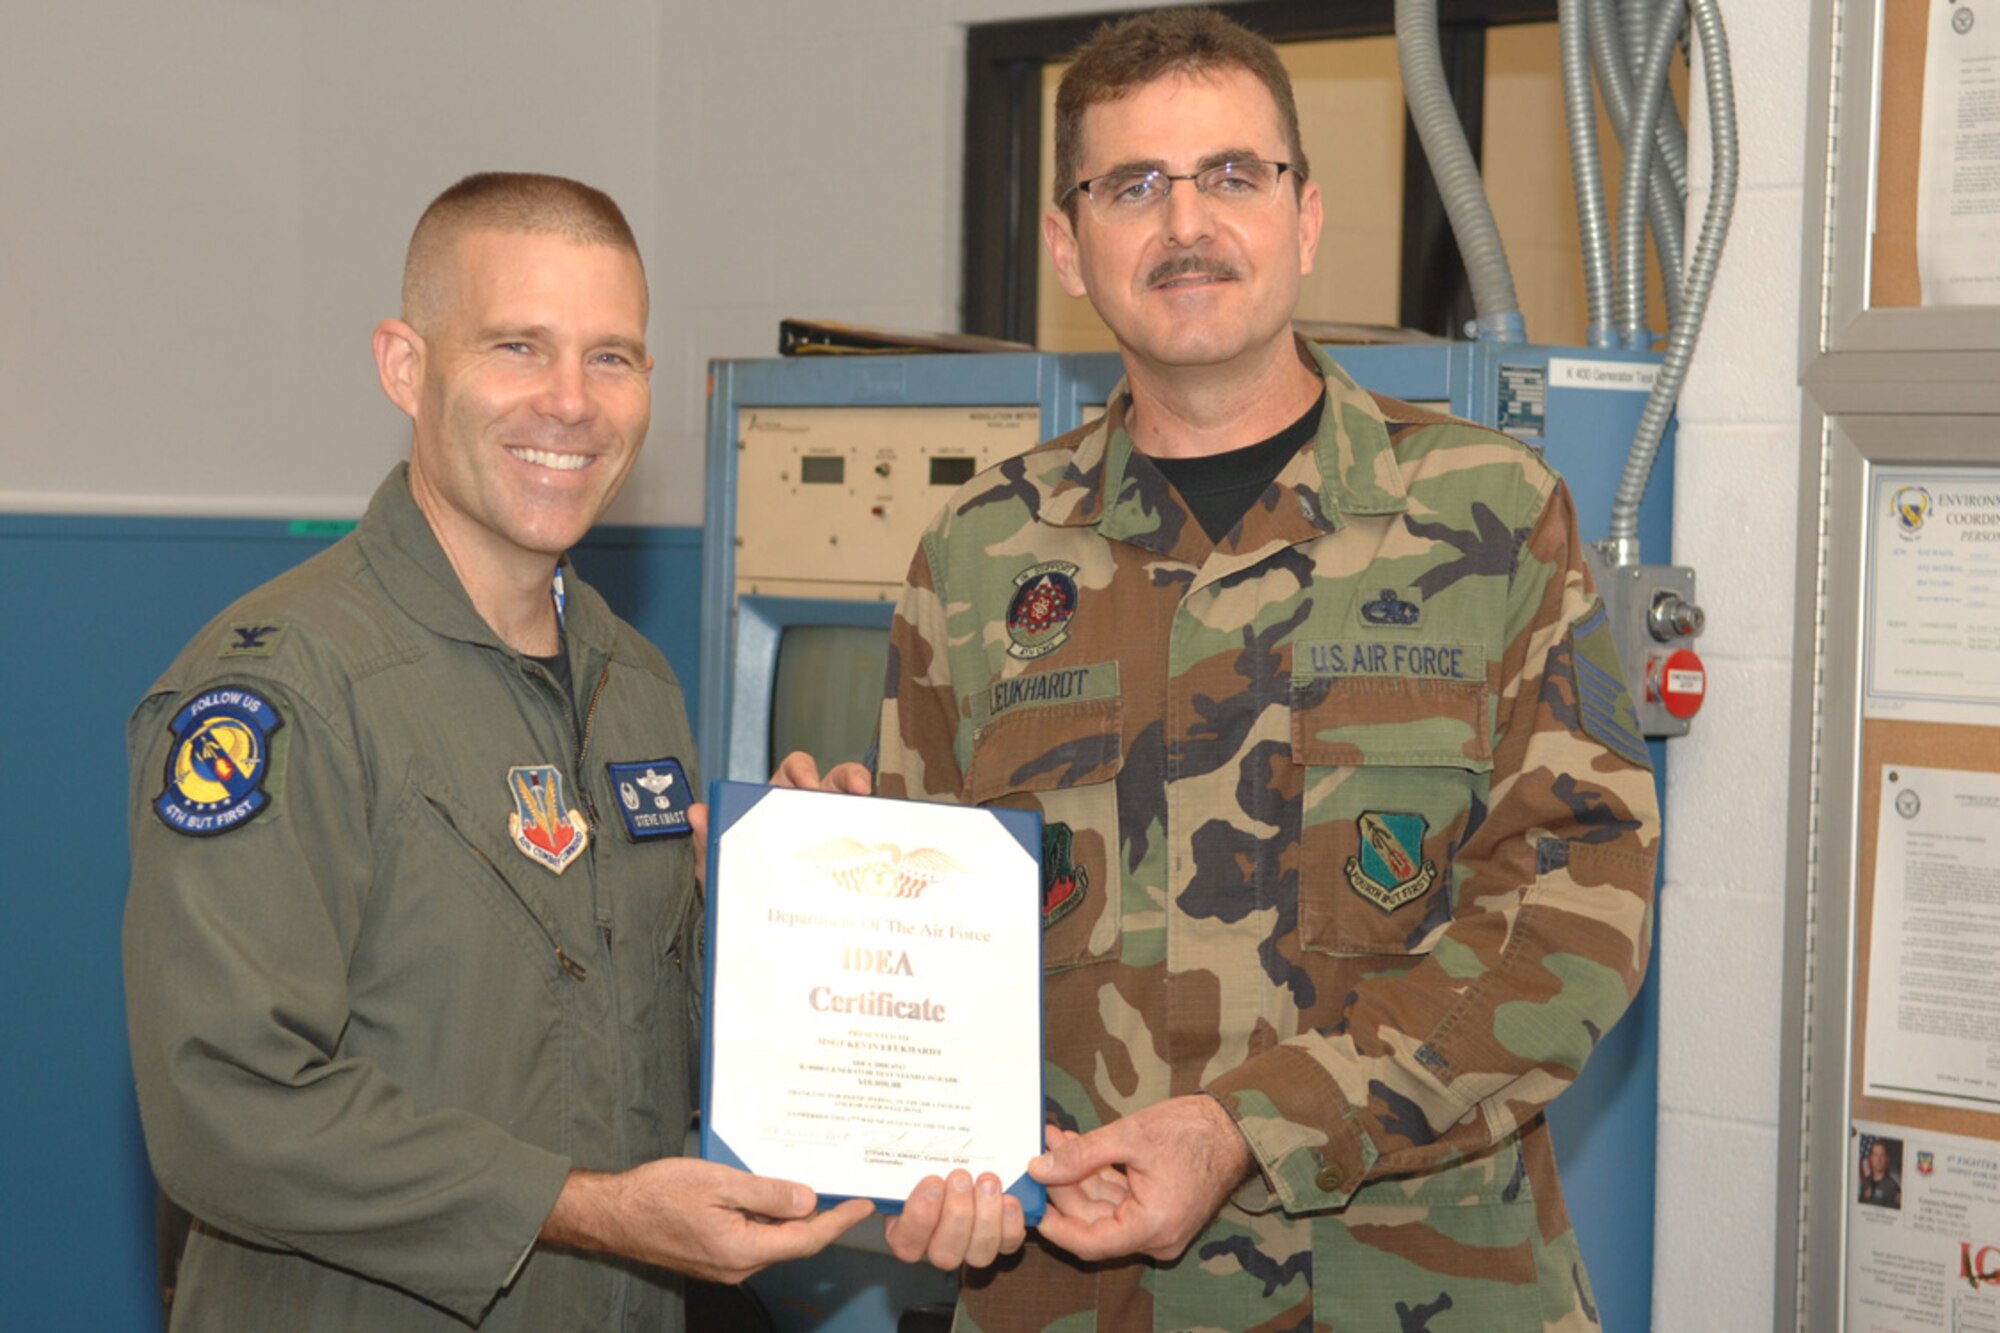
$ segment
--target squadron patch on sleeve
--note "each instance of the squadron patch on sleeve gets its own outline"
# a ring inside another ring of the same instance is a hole
[[[683,768],[677,759],[667,758],[646,761],[607,764],[607,769],[629,837],[634,842],[658,838],[688,836],[693,830],[687,814],[693,798]]]
[[[168,758],[163,791],[153,804],[158,817],[172,830],[188,836],[215,836],[243,826],[270,803],[264,786],[270,768],[270,738],[284,723],[272,703],[248,688],[227,686],[209,689],[184,706],[169,725],[175,741]]]

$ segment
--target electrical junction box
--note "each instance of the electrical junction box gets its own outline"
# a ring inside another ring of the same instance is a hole
[[[1607,609],[1629,692],[1645,737],[1671,737],[1689,734],[1691,719],[1705,698],[1706,672],[1692,645],[1703,629],[1704,616],[1695,599],[1695,573],[1690,567],[1641,565],[1609,566],[1594,549],[1588,556],[1597,587]]]

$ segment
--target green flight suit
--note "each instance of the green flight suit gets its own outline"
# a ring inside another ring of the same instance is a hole
[[[695,780],[682,692],[666,661],[563,564],[569,697],[545,668],[502,644],[475,610],[410,495],[403,466],[384,482],[354,534],[240,600],[198,633],[137,708],[129,727],[133,877],[124,933],[131,1046],[147,1147],[163,1189],[199,1219],[182,1263],[173,1328],[228,1330],[678,1330],[683,1322],[678,1277],[609,1259],[534,1244],[571,1166],[611,1171],[680,1152],[689,1119],[700,905],[689,838],[631,836],[607,764],[678,759]],[[241,769],[262,764],[261,793],[220,812],[172,796],[204,788],[183,773],[200,725],[183,712],[236,707],[218,743]],[[556,851],[531,858],[535,838]]]

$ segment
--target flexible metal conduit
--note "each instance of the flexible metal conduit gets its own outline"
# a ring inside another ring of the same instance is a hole
[[[1631,73],[1625,63],[1619,13],[1613,0],[1587,0],[1587,34],[1607,112],[1628,158],[1636,155],[1649,161],[1649,191],[1647,208],[1659,254],[1670,323],[1677,314],[1684,271],[1683,232],[1684,199],[1680,197],[1666,167],[1635,141],[1630,128],[1634,113]],[[1645,299],[1645,277],[1643,266],[1636,274],[1620,273],[1617,278],[1620,309],[1633,304],[1643,311]],[[1682,0],[1666,0],[1678,8]],[[1637,296],[1630,294],[1635,283]]]
[[[1712,147],[1712,171],[1704,219],[1687,276],[1681,315],[1671,323],[1664,361],[1642,416],[1613,507],[1606,549],[1614,564],[1637,564],[1639,508],[1664,431],[1685,379],[1719,266],[1736,191],[1738,167],[1737,125],[1727,40],[1717,0],[1692,0],[1693,25],[1701,56]]]
[[[1654,151],[1660,154],[1677,193],[1677,205],[1684,210],[1687,186],[1686,135],[1671,95],[1664,93],[1654,138]],[[1673,3],[1684,8],[1686,0],[1619,0],[1622,38],[1626,53],[1627,74],[1636,73],[1644,61],[1647,40],[1656,4]]]
[[[1394,17],[1401,71],[1411,116],[1431,166],[1465,265],[1475,302],[1477,335],[1481,340],[1510,343],[1525,342],[1526,334],[1511,270],[1475,163],[1445,80],[1439,48],[1435,0],[1395,0]]]
[[[1667,90],[1667,68],[1686,17],[1681,0],[1667,0],[1655,12],[1645,55],[1639,67],[1632,98],[1634,114],[1627,136],[1628,149],[1624,164],[1618,237],[1620,284],[1618,319],[1620,346],[1635,350],[1650,349],[1651,339],[1646,317],[1646,218],[1650,181],[1655,165],[1654,155],[1638,148],[1650,147],[1663,93]],[[1666,246],[1660,246],[1664,282],[1669,293],[1678,298],[1682,276],[1677,265],[1668,265]],[[1670,310],[1670,326],[1677,310]]]
[[[1597,136],[1596,109],[1592,91],[1585,0],[1559,0],[1558,9],[1562,84],[1588,307],[1587,343],[1594,348],[1611,346],[1613,268],[1602,167]]]

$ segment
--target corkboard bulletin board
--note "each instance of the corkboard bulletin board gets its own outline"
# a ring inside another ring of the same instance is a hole
[[[1869,302],[1871,308],[1919,306],[1922,300],[1917,261],[1916,235],[1928,0],[1885,0],[1882,18],[1881,97],[1877,127],[1876,224],[1872,239]]]

